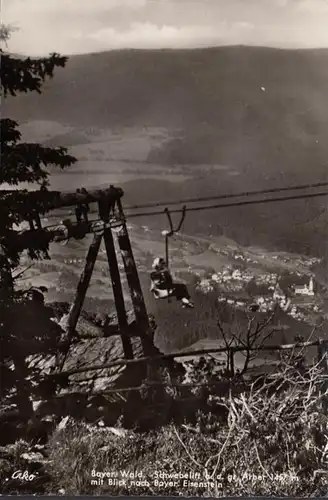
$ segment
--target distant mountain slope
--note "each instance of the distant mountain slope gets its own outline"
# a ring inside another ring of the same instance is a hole
[[[81,127],[144,126],[160,126],[173,130],[182,129],[182,137],[173,139],[165,148],[154,151],[151,157],[159,161],[190,163],[207,162],[245,166],[261,166],[264,170],[298,169],[315,164],[320,170],[327,162],[326,132],[328,125],[328,50],[309,50],[297,51],[237,46],[201,50],[115,51],[71,57],[66,68],[57,70],[54,79],[46,85],[46,91],[40,96],[32,93],[7,100],[3,105],[3,113],[11,115],[23,121],[47,119]]]
[[[261,86],[266,89],[271,103],[279,101],[281,106],[270,110],[278,116],[283,109],[291,111],[304,112],[311,108],[320,114],[324,113],[320,97],[327,96],[328,64],[328,49],[299,51],[235,46],[200,50],[115,51],[77,56],[71,56],[65,69],[58,69],[53,80],[47,86],[47,99],[41,109],[32,110],[30,106],[39,100],[37,94],[29,94],[22,98],[28,107],[22,113],[29,111],[29,118],[45,116],[77,124],[107,125],[114,120],[138,124],[141,114],[150,123],[158,119],[167,126],[186,124],[193,118],[197,123],[203,119],[215,124],[221,121],[213,104],[221,104],[221,115],[237,121],[243,115],[230,108],[231,104],[242,104],[242,98],[250,105],[262,105]],[[295,106],[301,97],[301,110]],[[256,112],[252,117],[256,123]],[[266,115],[265,111],[257,117]],[[307,109],[305,104],[312,104]],[[74,107],[77,102],[80,108]],[[249,114],[249,125],[252,120]]]
[[[324,175],[327,164],[328,94],[328,50],[307,50],[299,51],[237,46],[199,50],[116,51],[70,57],[67,68],[57,70],[54,79],[46,84],[43,95],[29,94],[7,99],[3,106],[3,112],[22,121],[47,119],[70,125],[89,128],[105,127],[148,126],[164,127],[172,131],[181,130],[181,137],[172,139],[163,147],[154,150],[150,156],[153,160],[170,163],[213,163],[228,164],[247,169],[260,168],[268,174],[296,173],[314,167],[318,175]]]
[[[237,46],[196,50],[139,51],[135,50],[116,51],[70,57],[66,69],[56,71],[54,79],[46,84],[43,95],[29,94],[7,99],[2,107],[3,115],[8,115],[21,121],[50,120],[77,130],[64,137],[64,145],[74,138],[74,144],[79,144],[85,134],[91,136],[95,130],[114,128],[118,131],[124,127],[159,127],[167,130],[167,140],[150,148],[148,160],[166,165],[195,164],[195,179],[182,186],[162,185],[146,188],[139,179],[131,189],[140,201],[142,190],[147,198],[175,198],[179,195],[193,195],[201,189],[203,193],[223,192],[327,180],[328,156],[328,50],[283,50]],[[243,244],[271,242],[283,248],[320,253],[325,253],[328,219],[326,198],[313,201],[271,205],[217,212],[210,215],[212,226],[217,222],[235,238],[242,236]],[[207,179],[200,166],[205,163],[227,165],[238,171],[240,175],[235,177],[218,175]],[[193,229],[208,231],[208,213],[194,217]],[[48,134],[49,144],[53,140]]]

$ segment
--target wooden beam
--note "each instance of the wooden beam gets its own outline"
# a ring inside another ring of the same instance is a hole
[[[117,261],[113,236],[111,228],[109,227],[104,229],[104,239],[110,275],[112,283],[118,322],[121,335],[122,343],[125,357],[128,359],[133,359],[133,351],[131,341],[128,337],[128,322],[126,312],[123,292],[120,273]],[[99,205],[99,212],[106,223],[109,215],[110,206]]]
[[[147,329],[149,328],[149,321],[142,290],[133,253],[128,232],[124,218],[123,218],[122,224],[118,231],[118,241],[124,265],[135,313],[137,324]],[[119,200],[117,204],[122,215],[124,217],[122,207]]]
[[[67,347],[62,355],[57,358],[57,364],[62,369],[66,359],[70,345],[70,341],[74,335],[79,317],[81,312],[94,267],[99,250],[102,238],[102,234],[95,234],[92,243],[89,248],[86,258],[85,267],[78,284],[74,302],[70,310],[67,322]]]
[[[80,204],[86,204],[94,202],[98,202],[101,200],[105,200],[109,203],[112,204],[123,196],[124,192],[121,188],[117,188],[113,186],[108,187],[110,188],[104,189],[93,190],[84,194],[82,193],[58,193],[59,197],[57,196],[56,200],[53,208],[59,208],[69,206],[74,206]]]
[[[42,229],[33,229],[21,231],[16,231],[12,230],[9,239],[11,244],[16,249],[23,250],[34,246],[35,242],[39,241],[47,243],[64,241],[68,238],[58,231],[56,224]],[[74,221],[67,227],[69,239],[82,239],[88,234],[100,233],[102,229],[99,225],[99,220],[95,221],[91,220],[87,222],[83,221],[78,223]],[[60,224],[58,221],[58,227]]]
[[[146,307],[137,269],[126,224],[123,210],[120,198],[116,203],[117,208],[122,220],[122,225],[119,227],[117,235],[122,257],[129,288],[134,310],[136,320],[136,324],[139,334],[143,350],[144,356],[148,356],[152,357],[154,354],[153,331],[150,325]],[[152,380],[156,375],[157,370],[156,363],[148,362],[146,368],[146,376],[148,380]]]
[[[147,311],[135,261],[134,258],[128,233],[125,223],[123,223],[118,233],[118,241],[121,252],[130,293],[135,314],[137,327],[140,333],[140,337],[142,344],[145,356],[151,356],[153,352],[153,333],[150,327]]]
[[[144,299],[134,258],[129,237],[127,231],[125,224],[124,223],[118,234],[118,241],[121,252],[126,274],[136,318],[137,324],[145,327],[149,326],[147,313],[144,301]]]
[[[52,210],[64,207],[75,206],[81,204],[87,204],[100,201],[105,200],[112,204],[124,195],[123,189],[112,186],[106,189],[100,189],[82,192],[68,192],[52,191],[48,190],[44,191],[40,190],[23,193],[19,191],[1,191],[1,197],[0,204],[10,204],[11,210],[21,214],[23,216],[33,210],[38,210],[39,207],[42,207],[42,214]]]
[[[224,347],[222,348],[205,349],[183,352],[176,352],[168,354],[164,354],[153,356],[148,356],[131,360],[120,359],[106,364],[71,370],[63,373],[65,375],[72,375],[78,373],[82,373],[86,372],[106,369],[114,367],[135,364],[153,362],[175,358],[181,358],[195,356],[202,356],[207,354],[222,353],[226,353],[229,349]],[[311,342],[265,346],[261,346],[248,349],[243,346],[234,346],[230,348],[233,352],[242,352],[247,350],[252,351],[276,351],[291,350],[297,348],[302,348],[314,346],[318,346],[322,341],[313,341]]]
[[[85,268],[81,276],[78,284],[76,293],[75,300],[69,314],[68,323],[68,330],[69,334],[73,334],[75,330],[83,305],[87,291],[94,268],[95,263],[97,258],[100,246],[102,239],[102,234],[95,234],[92,243],[89,248],[86,258]]]

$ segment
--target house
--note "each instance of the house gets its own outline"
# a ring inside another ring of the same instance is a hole
[[[240,269],[235,269],[232,274],[232,278],[236,280],[241,280],[242,278],[242,274]]]
[[[276,300],[286,300],[286,295],[279,285],[278,283],[275,287],[273,294],[273,299]]]
[[[280,306],[283,311],[287,312],[289,309],[291,304],[291,300],[290,299],[286,297],[285,299],[280,301]]]
[[[295,295],[309,296],[313,296],[315,295],[314,290],[314,281],[312,276],[309,281],[309,284],[297,285],[294,286],[294,291]]]

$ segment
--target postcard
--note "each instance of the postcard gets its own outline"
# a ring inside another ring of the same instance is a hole
[[[5,495],[68,496],[297,497],[325,497],[328,491],[328,215],[327,206],[328,184],[328,1],[322,0],[72,0],[2,0],[1,19],[0,316],[0,494]]]

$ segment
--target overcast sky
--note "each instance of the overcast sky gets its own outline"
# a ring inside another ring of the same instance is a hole
[[[12,35],[9,45],[9,50],[20,53],[40,55],[55,51],[64,54],[83,53],[122,48],[182,48],[236,44],[271,46],[286,48],[328,47],[328,0],[1,0],[1,22],[19,28]]]

